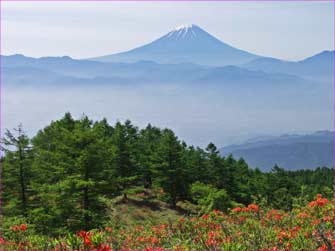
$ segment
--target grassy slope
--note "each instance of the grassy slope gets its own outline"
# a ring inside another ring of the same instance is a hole
[[[168,204],[160,200],[136,195],[128,195],[128,199],[126,200],[121,197],[116,198],[112,203],[110,209],[111,221],[113,224],[125,225],[127,226],[135,224],[140,225],[145,223],[152,225],[156,225],[164,223],[169,223],[178,221],[181,218],[196,212],[196,206],[188,203],[188,210],[185,209],[185,203],[179,203],[176,209],[170,208]]]

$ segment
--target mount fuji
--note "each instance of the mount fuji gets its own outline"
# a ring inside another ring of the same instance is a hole
[[[145,45],[128,51],[110,55],[103,56],[91,59],[92,60],[104,62],[120,62],[131,63],[139,61],[154,61],[158,63],[168,64],[185,63],[192,63],[202,65],[214,66],[235,65],[243,64],[255,59],[259,58],[259,56],[250,53],[233,47],[219,40],[198,26],[193,24],[178,27],[157,40]]]

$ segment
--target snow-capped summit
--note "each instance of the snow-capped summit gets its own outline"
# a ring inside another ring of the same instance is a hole
[[[192,24],[186,24],[188,25],[183,25],[179,26],[167,34],[169,36],[175,36],[184,38],[184,37],[188,36],[192,38],[195,38],[197,35],[195,31],[200,29],[201,28],[196,25]]]
[[[126,52],[101,57],[93,59],[94,60],[106,62],[134,62],[144,60],[154,61],[158,63],[193,63],[203,65],[212,65],[217,66],[243,64],[257,58],[259,56],[235,48],[219,40],[195,24],[188,24],[177,27],[160,38],[150,43]]]
[[[175,28],[175,30],[188,29],[190,29],[194,27],[199,27],[197,25],[193,24],[183,24],[185,25],[181,25]]]

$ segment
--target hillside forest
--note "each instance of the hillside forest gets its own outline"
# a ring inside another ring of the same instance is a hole
[[[241,158],[235,160],[233,155],[221,156],[215,144],[210,142],[205,149],[190,145],[178,138],[172,130],[159,128],[149,124],[142,130],[128,120],[110,125],[106,119],[94,122],[84,115],[79,120],[66,113],[60,120],[53,121],[30,139],[20,124],[16,129],[6,131],[2,143],[4,154],[1,160],[2,199],[2,236],[0,243],[13,250],[49,249],[72,250],[148,249],[154,250],[165,249],[186,250],[197,249],[218,250],[229,249],[240,250],[270,248],[275,247],[279,250],[297,247],[301,249],[320,248],[327,250],[332,249],[331,237],[327,237],[333,227],[333,222],[321,219],[332,216],[333,180],[333,167],[317,167],[313,170],[288,171],[275,165],[270,172],[265,172],[256,167],[250,166]],[[139,232],[147,235],[141,245],[125,243],[127,236],[133,241],[141,236],[129,234],[136,226],[150,226]],[[285,228],[293,229],[293,220],[297,224],[296,235],[300,241],[289,241],[296,236],[286,236]],[[158,224],[169,234],[163,236],[153,235],[151,229]],[[309,225],[307,218],[301,224],[299,214],[304,213],[320,223]],[[263,222],[269,211],[284,221]],[[200,224],[200,233],[205,235],[203,241],[193,230],[196,224]],[[267,230],[266,234],[258,230],[250,237],[242,236],[264,226]],[[113,232],[109,241],[105,234],[113,230],[119,233]],[[302,211],[318,208],[319,212]],[[251,242],[242,242],[246,237]],[[305,229],[301,235],[298,229]],[[234,236],[241,231],[240,237]]]

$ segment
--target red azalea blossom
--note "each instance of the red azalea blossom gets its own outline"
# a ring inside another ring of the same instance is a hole
[[[310,202],[308,206],[311,207],[322,207],[329,203],[329,200],[325,198],[324,197],[323,199],[321,194],[317,194],[317,197],[315,201]]]
[[[302,219],[306,218],[310,218],[310,215],[306,213],[299,213],[298,217]]]
[[[327,245],[325,244],[324,244],[317,250],[320,251],[327,251],[328,249]]]
[[[84,238],[88,236],[89,236],[89,232],[87,232],[83,230],[80,231],[80,233],[79,231],[77,235],[82,238]]]
[[[25,231],[27,229],[27,225],[25,224],[21,224],[20,226],[20,230],[23,231]]]
[[[101,244],[98,249],[97,251],[111,251],[110,246],[108,245]]]
[[[283,239],[287,239],[291,236],[289,234],[284,231],[280,231],[278,234],[278,239],[283,240]]]
[[[91,240],[88,238],[84,238],[84,245],[87,246],[91,245]]]
[[[257,212],[259,211],[259,209],[258,205],[254,204],[250,204],[249,206],[248,204],[248,209],[252,211]]]
[[[84,246],[90,246],[92,244],[90,238],[92,234],[88,231],[87,232],[83,230],[81,231],[77,234],[79,237],[83,238],[83,240]]]
[[[200,218],[204,219],[208,219],[209,217],[209,215],[204,215]]]
[[[152,244],[158,244],[159,242],[159,240],[157,238],[153,237],[150,238]]]
[[[317,219],[311,222],[313,223],[310,224],[314,225],[317,225],[321,223],[321,220],[319,219]]]
[[[234,212],[238,212],[242,211],[242,208],[241,207],[237,207],[232,210]]]

